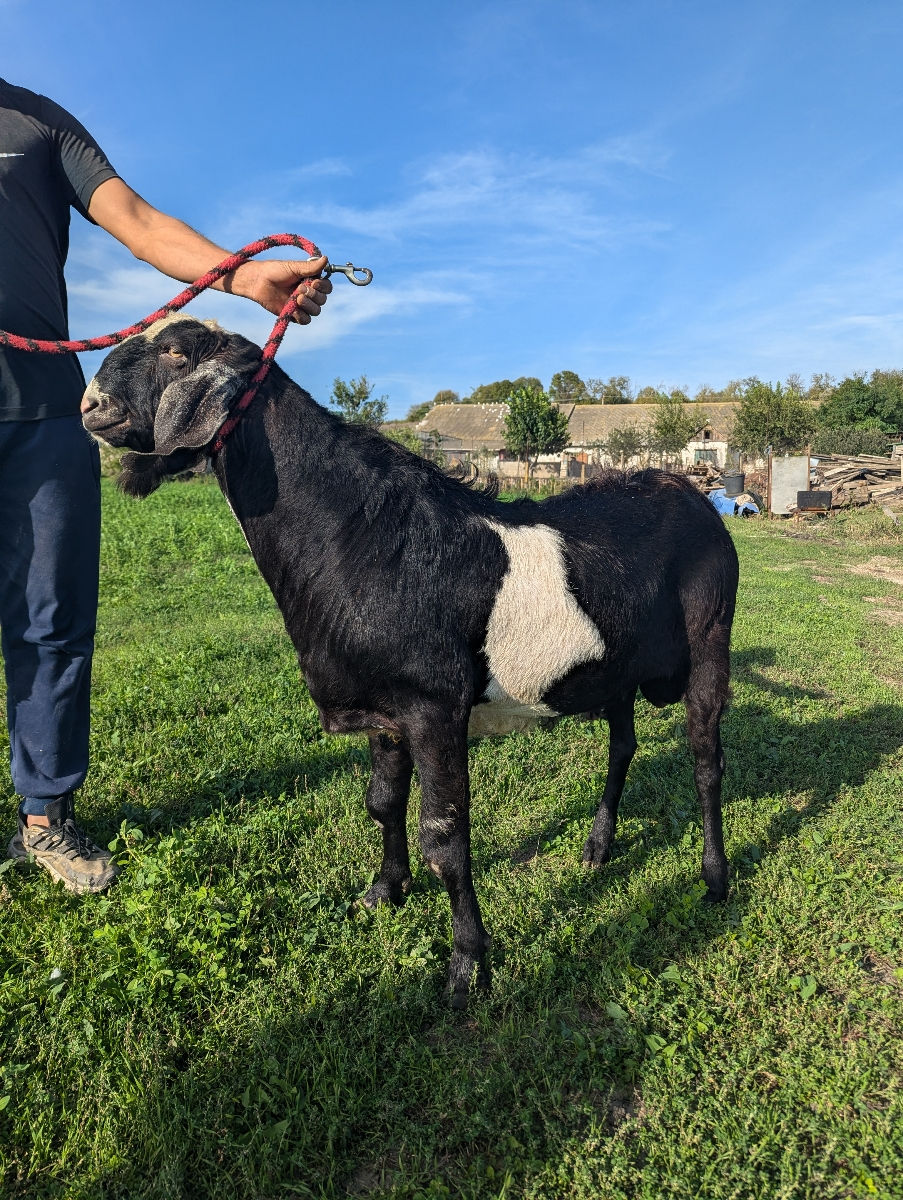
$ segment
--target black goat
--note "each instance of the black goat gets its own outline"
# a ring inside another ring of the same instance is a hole
[[[704,830],[702,870],[712,900],[725,898],[728,872],[722,837],[720,719],[728,695],[730,634],[738,576],[736,553],[719,515],[687,480],[658,471],[610,472],[547,501],[499,503],[490,490],[468,487],[369,428],[343,423],[276,368],[213,463],[214,472],[282,613],[325,731],[368,734],[373,768],[365,804],[383,834],[383,862],[366,903],[401,902],[411,883],[405,812],[414,765],[422,787],[420,843],[425,860],[447,887],[454,921],[450,984],[454,1006],[464,1005],[471,981],[487,985],[487,940],[471,876],[467,735],[507,732],[544,718],[583,713],[605,717],[610,727],[609,772],[583,857],[594,868],[609,859],[620,796],[635,748],[634,705],[637,689],[656,706],[685,700]],[[217,432],[259,361],[260,349],[239,336],[181,317],[113,349],[88,389],[82,405],[85,427],[114,446],[130,447],[119,483],[129,493],[146,496],[167,476],[203,463]]]

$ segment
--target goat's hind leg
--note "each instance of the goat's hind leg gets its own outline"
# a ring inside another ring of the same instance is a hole
[[[605,715],[609,725],[609,743],[608,770],[603,794],[595,816],[591,831],[583,852],[583,863],[594,868],[602,867],[609,859],[615,834],[618,807],[629,767],[637,747],[634,724],[635,692],[607,708]]]
[[[729,631],[718,627],[709,635],[703,657],[693,665],[685,697],[688,735],[695,759],[694,775],[703,820],[703,843],[702,876],[708,888],[706,899],[714,903],[726,899],[728,884],[728,864],[724,847],[722,823],[721,786],[725,765],[720,733],[720,720],[728,698],[729,680]]]
[[[379,876],[364,898],[364,904],[372,908],[383,902],[402,903],[411,883],[411,877],[406,822],[407,808],[413,765],[407,746],[399,739],[383,734],[371,734],[369,738],[372,768],[372,773],[366,797],[367,811],[381,830],[383,839],[383,859]]]

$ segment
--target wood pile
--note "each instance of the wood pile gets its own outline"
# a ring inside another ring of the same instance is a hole
[[[707,463],[697,463],[686,468],[685,472],[696,486],[706,494],[725,486],[724,477],[725,471],[717,468]],[[744,495],[752,494],[757,503],[764,499],[767,487],[767,471],[745,470]]]
[[[813,472],[816,480],[810,486],[814,489],[830,490],[832,494],[832,508],[845,508],[861,506],[871,503],[881,506],[903,503],[903,478],[901,474],[901,459],[864,455],[851,456],[837,455],[813,456]]]
[[[869,455],[813,455],[810,489],[831,491],[831,509],[840,509],[874,504],[880,507],[903,507],[903,480],[900,457],[889,458]],[[709,464],[701,463],[686,468],[686,473],[703,492],[707,493],[724,486],[722,472]],[[767,491],[767,470],[746,470],[745,491],[764,501]]]
[[[706,494],[722,486],[722,472],[707,463],[697,463],[686,468],[685,472],[696,486]]]

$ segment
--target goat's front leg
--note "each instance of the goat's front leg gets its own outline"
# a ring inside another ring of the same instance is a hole
[[[594,867],[601,867],[609,860],[616,826],[618,808],[629,767],[637,747],[634,724],[635,692],[609,706],[606,715],[609,727],[608,773],[603,793],[583,855],[584,864]]]
[[[364,898],[364,904],[372,908],[383,902],[402,903],[410,887],[411,879],[406,823],[407,808],[413,764],[408,748],[400,739],[384,734],[370,734],[369,739],[372,768],[366,799],[368,813],[381,830],[383,839],[383,859],[379,876]]]
[[[452,719],[445,711],[435,713],[432,720],[423,722],[417,734],[410,739],[411,751],[418,769],[422,792],[421,816],[419,829],[421,850],[428,865],[444,884],[450,899],[453,930],[453,945],[449,976],[449,988],[452,1008],[465,1008],[472,979],[479,988],[488,988],[489,978],[486,956],[489,940],[484,929],[472,878],[470,838],[470,802],[466,718]]]

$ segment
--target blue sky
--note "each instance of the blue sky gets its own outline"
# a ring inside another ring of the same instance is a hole
[[[279,361],[324,403],[335,377],[368,376],[396,416],[445,387],[465,393],[481,382],[571,369],[586,377],[628,374],[635,383],[695,388],[753,374],[766,378],[903,366],[903,186],[900,60],[903,7],[897,2],[743,3],[458,0],[453,4],[341,0],[320,4],[156,1],[152,4],[0,0],[0,75],[53,97],[86,123],[123,177],[149,200],[231,248],[271,232],[302,232],[340,263],[351,259],[374,270],[374,284],[359,290],[338,279],[331,301],[314,325],[291,331]],[[75,215],[68,275],[72,336],[96,335],[131,323],[180,290]],[[245,301],[204,296],[189,309],[263,341],[272,322]],[[101,360],[86,355],[87,374]]]

